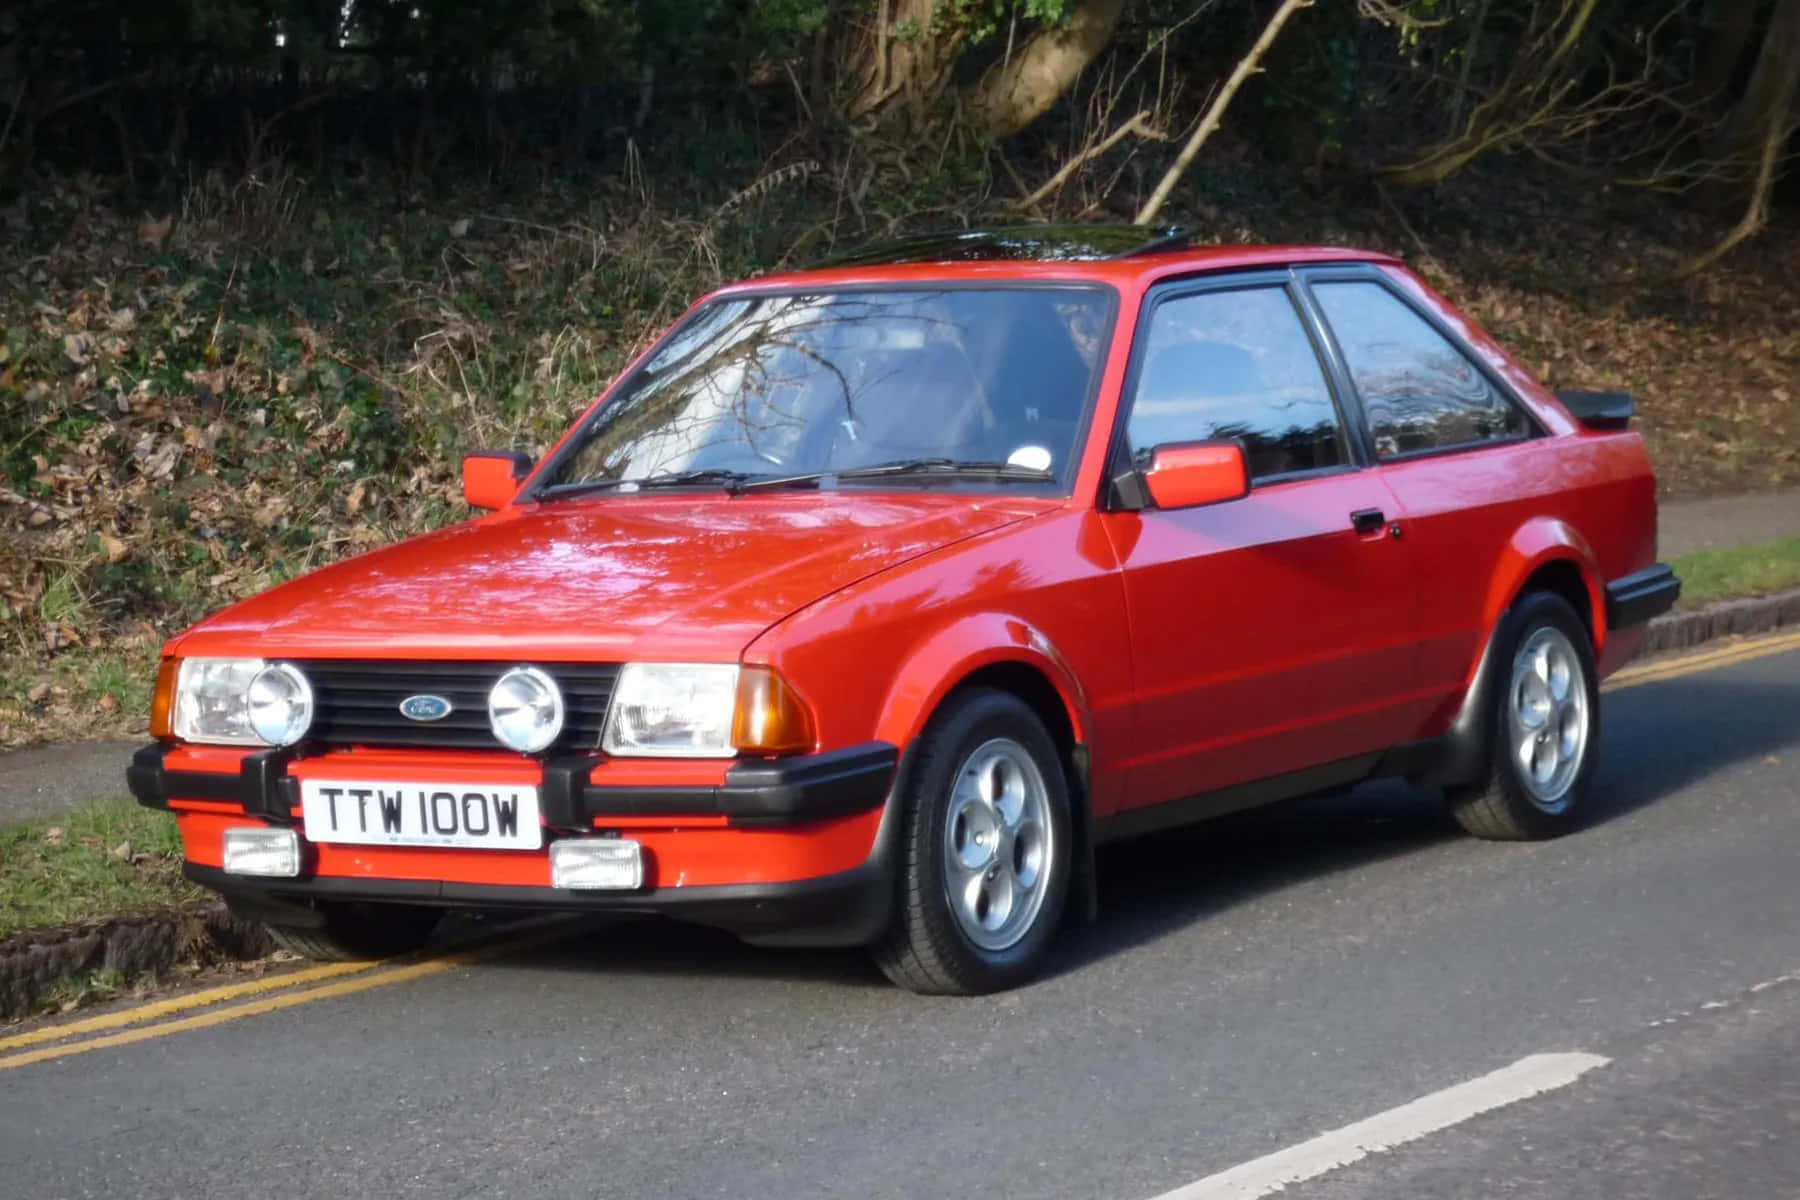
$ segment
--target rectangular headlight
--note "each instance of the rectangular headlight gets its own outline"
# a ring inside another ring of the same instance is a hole
[[[621,669],[611,701],[601,747],[609,753],[622,756],[729,757],[735,754],[731,736],[738,678],[737,664],[629,663]]]
[[[227,829],[223,836],[223,870],[233,874],[284,877],[298,876],[300,869],[300,847],[297,832],[291,829],[243,827]]]
[[[179,740],[202,743],[267,745],[250,726],[248,691],[251,682],[265,665],[262,659],[193,657],[181,660],[173,704],[173,732]]]

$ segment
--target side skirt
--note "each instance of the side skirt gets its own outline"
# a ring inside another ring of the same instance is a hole
[[[1095,840],[1102,843],[1130,838],[1207,819],[1301,795],[1348,785],[1368,779],[1384,756],[1378,752],[1319,765],[1186,798],[1120,812],[1095,822]]]

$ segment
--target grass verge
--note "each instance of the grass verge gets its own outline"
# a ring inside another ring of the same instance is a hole
[[[75,647],[44,663],[22,654],[8,661],[0,654],[0,748],[35,741],[79,741],[144,735],[159,655],[158,641],[146,635],[94,647]]]
[[[1679,607],[1685,610],[1697,609],[1719,600],[1770,593],[1800,586],[1800,538],[1790,538],[1768,543],[1698,552],[1677,558],[1671,564],[1683,583]]]
[[[206,894],[180,876],[182,852],[175,824],[170,815],[143,808],[128,797],[92,802],[65,816],[0,830],[0,941],[24,930],[59,926],[92,919],[180,906],[203,900]]]

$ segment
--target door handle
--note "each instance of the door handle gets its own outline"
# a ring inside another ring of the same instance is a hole
[[[1379,509],[1365,509],[1355,511],[1350,514],[1351,523],[1355,531],[1360,534],[1368,534],[1378,532],[1386,523],[1385,513]]]

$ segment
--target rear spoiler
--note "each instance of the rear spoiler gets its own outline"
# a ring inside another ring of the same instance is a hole
[[[1620,430],[1626,428],[1635,413],[1635,400],[1628,393],[1573,390],[1555,392],[1557,398],[1582,425],[1594,430]]]

